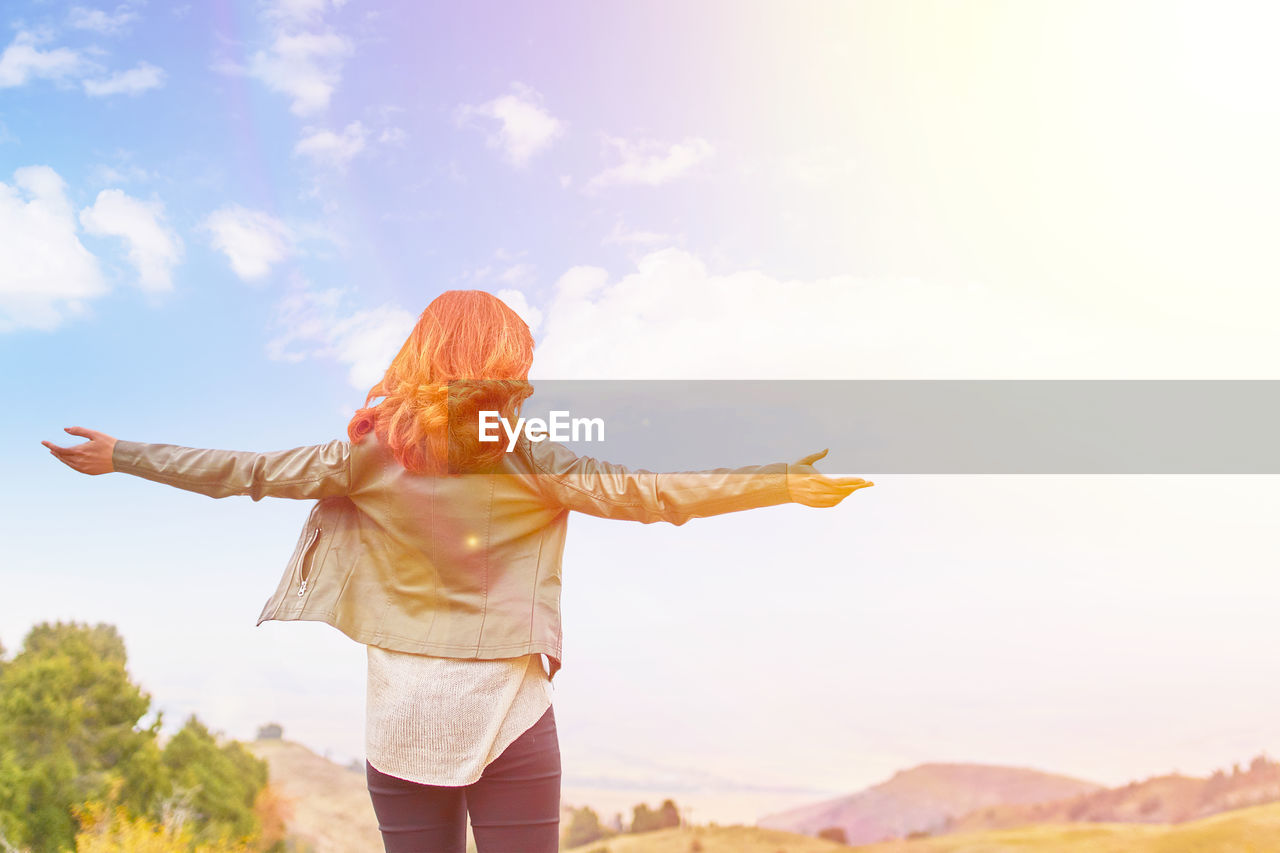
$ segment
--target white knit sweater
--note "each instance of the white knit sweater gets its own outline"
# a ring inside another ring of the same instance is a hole
[[[386,774],[428,785],[463,786],[478,781],[485,767],[537,721],[551,704],[553,688],[540,654],[491,660],[450,658],[396,652],[368,645],[366,756],[371,766]]]

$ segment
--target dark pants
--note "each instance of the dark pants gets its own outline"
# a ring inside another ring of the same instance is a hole
[[[558,850],[560,803],[561,762],[553,709],[549,707],[539,721],[522,734],[485,768],[480,779],[470,785],[457,787],[424,785],[385,774],[366,762],[367,783],[387,853],[465,853],[468,811],[479,853],[554,853]]]

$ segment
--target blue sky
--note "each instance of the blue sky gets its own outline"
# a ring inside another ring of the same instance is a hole
[[[251,450],[280,449],[337,438],[427,302],[444,288],[477,287],[502,295],[533,326],[537,378],[1275,378],[1277,166],[1280,131],[1273,10],[1203,3],[556,3],[262,2],[6,3],[0,18],[0,352],[5,520],[0,639],[12,650],[33,622],[64,617],[117,623],[129,643],[132,668],[174,727],[193,709],[213,727],[246,738],[264,721],[343,762],[361,755],[365,651],[324,625],[255,625],[309,507],[282,501],[218,501],[118,475],[89,479],[62,466],[38,444],[77,424],[132,440]],[[1276,673],[1274,478],[880,478],[834,511],[779,507],[667,529],[575,518],[566,562],[564,671],[556,679],[567,797],[603,804],[683,789],[698,819],[744,819],[818,793],[854,790],[922,760],[974,760],[1029,765],[1112,783],[1175,768],[1202,773],[1275,746]]]

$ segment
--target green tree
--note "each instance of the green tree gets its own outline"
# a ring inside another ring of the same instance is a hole
[[[571,809],[572,814],[564,838],[564,847],[575,847],[608,837],[609,834],[601,824],[597,813],[587,805],[583,807]]]
[[[25,823],[21,816],[26,814],[29,805],[26,778],[12,751],[4,743],[0,741],[0,843],[0,849],[7,849],[6,844],[13,845],[26,840]]]
[[[673,800],[665,799],[656,812],[644,803],[634,805],[632,819],[629,832],[638,833],[680,826],[680,817],[678,809]]]
[[[633,815],[628,832],[633,833],[640,833],[654,830],[659,828],[656,815],[646,803],[638,803],[633,808]]]
[[[145,727],[140,722],[150,709],[150,697],[128,678],[125,644],[114,626],[56,622],[33,626],[13,660],[0,660],[0,841],[38,853],[60,853],[97,831],[78,822],[77,814],[121,815],[121,827],[161,827],[192,839],[190,844],[248,841],[259,847],[271,845],[262,835],[255,805],[267,782],[268,768],[235,740],[221,745],[194,716],[161,752],[157,740],[162,717]]]
[[[58,622],[36,625],[28,634],[19,653],[0,670],[0,810],[0,824],[11,844],[27,844],[36,853],[71,849],[78,828],[71,807],[88,800],[107,798],[113,779],[123,780],[124,805],[142,815],[165,785],[154,738],[161,722],[159,716],[149,728],[137,727],[150,705],[150,697],[130,681],[125,667],[126,655],[123,641],[113,626]]]
[[[209,842],[258,836],[261,828],[254,812],[255,801],[268,781],[268,764],[254,756],[237,740],[221,744],[193,714],[181,730],[170,739],[163,750],[163,760],[176,791],[189,794],[189,817],[201,825],[195,835],[197,840]]]

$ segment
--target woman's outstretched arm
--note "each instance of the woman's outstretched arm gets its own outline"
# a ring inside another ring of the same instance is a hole
[[[344,440],[265,453],[194,448],[173,445],[119,440],[99,431],[70,426],[66,432],[90,439],[85,443],[68,447],[59,447],[47,441],[41,441],[57,458],[77,471],[92,475],[117,471],[217,498],[248,494],[255,502],[266,496],[296,499],[318,499],[348,494],[350,487],[350,445]]]
[[[559,443],[548,441],[529,445],[541,488],[556,502],[569,509],[601,517],[650,523],[662,520],[680,526],[690,519],[792,502],[817,507],[835,506],[852,492],[875,484],[859,477],[830,477],[817,471],[812,463],[826,455],[826,450],[803,457],[795,462],[695,471],[657,473],[645,470],[634,470],[594,458],[577,455]]]

